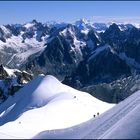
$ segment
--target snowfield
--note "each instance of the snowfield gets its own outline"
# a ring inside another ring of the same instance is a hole
[[[24,88],[20,89],[14,96],[10,96],[0,107],[0,138],[33,138],[37,136],[41,133],[45,131],[49,131],[57,129],[68,129],[68,127],[72,127],[78,125],[91,119],[95,120],[94,115],[100,114],[104,112],[114,106],[114,104],[109,104],[101,101],[91,96],[90,94],[76,90],[61,83],[54,77],[49,75],[45,76],[40,75],[27,84]]]
[[[94,119],[94,118],[88,121],[75,126],[70,128],[57,130],[47,131],[42,132],[35,136],[34,139],[39,139],[37,138],[45,139],[43,138],[52,139],[56,139],[54,138],[61,139],[74,139],[72,138],[79,139],[140,139],[140,126],[139,128],[140,120],[140,112],[139,114],[140,106],[140,91],[138,91],[120,103],[109,110],[105,112],[98,117]]]
[[[43,40],[42,42],[38,42],[36,39],[36,33],[33,38],[29,39],[27,38],[23,44],[22,40],[23,42],[22,33],[20,35],[16,36],[12,35],[11,37],[6,40],[6,42],[2,42],[0,39],[0,50],[2,54],[7,55],[5,56],[6,58],[2,61],[7,65],[12,66],[13,69],[15,66],[18,67],[27,60],[29,56],[34,55],[32,54],[40,53],[44,50],[46,46],[43,45],[47,42]]]

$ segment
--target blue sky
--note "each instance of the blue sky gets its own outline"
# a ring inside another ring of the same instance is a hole
[[[33,19],[37,19],[37,20],[42,22],[49,21],[57,21],[72,22],[78,19],[83,18],[91,19],[92,18],[98,21],[104,19],[104,20],[112,18],[118,19],[122,19],[135,20],[140,21],[140,1],[134,1],[136,2],[128,1],[64,1],[41,1],[43,2],[35,1],[10,1],[12,2],[6,1],[1,1],[0,4],[0,24],[15,23],[24,23],[32,20]]]

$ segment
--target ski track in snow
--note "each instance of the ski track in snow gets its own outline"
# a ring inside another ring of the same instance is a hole
[[[114,139],[139,139],[140,137],[140,126],[139,128],[140,120],[140,116],[139,112],[140,108],[140,105],[137,105],[135,108],[126,115],[112,127],[101,136],[100,139],[102,138],[109,139],[107,138],[111,139],[109,138]]]
[[[96,128],[94,129],[86,136],[83,138],[97,138],[99,137],[107,131],[105,130],[107,130],[111,127],[126,115],[136,107],[140,102],[140,97],[139,99],[137,94],[133,95],[135,96],[131,95],[133,96],[133,101],[131,96],[129,97],[128,97],[130,101],[128,104],[128,100],[122,101],[119,105],[119,106],[123,105],[123,107],[118,108],[118,106],[114,107],[113,111],[114,109],[114,112],[112,113],[109,112],[113,110],[110,110],[104,113],[107,115],[105,115],[106,119],[103,119],[103,123],[100,119],[99,123],[100,122]],[[138,94],[140,94],[139,91]]]

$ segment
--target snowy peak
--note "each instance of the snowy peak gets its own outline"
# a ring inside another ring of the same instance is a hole
[[[39,24],[42,24],[43,26],[43,24],[34,19],[30,22],[28,22],[22,25],[27,28],[27,29],[35,27]]]
[[[108,44],[110,45],[110,49],[113,53],[114,57],[118,57],[122,59],[121,54],[125,54],[126,58],[129,58],[125,61],[132,59],[135,60],[136,64],[140,62],[139,56],[133,50],[137,50],[139,53],[139,45],[140,29],[131,24],[119,23],[110,22],[112,23],[95,23],[89,20],[82,19],[72,23],[59,23],[55,22],[51,23],[42,23],[34,20],[30,22],[23,24],[4,25],[0,27],[0,59],[0,63],[7,65],[12,68],[24,69],[33,71],[36,74],[41,73],[54,75],[63,79],[66,75],[70,75],[76,69],[80,62],[90,58],[93,52],[93,51]],[[135,64],[131,64],[133,65],[129,65],[131,71],[135,71],[131,69],[133,69]]]
[[[74,23],[75,26],[82,30],[83,28],[83,30],[85,29],[89,29],[93,28],[94,29],[98,32],[103,32],[112,25],[115,24],[118,26],[121,31],[123,31],[130,28],[135,27],[139,29],[140,28],[140,24],[138,23],[131,23],[115,22],[111,21],[113,22],[104,22],[106,23],[102,22],[94,22],[94,20],[82,19],[79,20]]]
[[[77,21],[73,24],[80,29],[86,29],[90,24],[88,20],[84,19],[81,19]]]
[[[120,32],[120,30],[117,24],[113,23],[113,24],[109,26],[108,32],[113,30],[115,32]]]

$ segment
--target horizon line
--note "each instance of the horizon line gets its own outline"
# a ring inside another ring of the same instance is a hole
[[[43,20],[43,21],[36,19],[38,18],[33,18],[30,20],[23,22],[21,22],[17,23],[19,22],[12,23],[0,24],[0,25],[15,24],[24,24],[34,21],[32,20],[36,20],[38,22],[44,23],[51,22],[49,23],[53,22],[56,23],[54,22],[59,23],[75,23],[76,21],[83,20],[88,21],[94,23],[105,23],[114,22],[118,23],[116,22],[125,23],[123,24],[132,23],[130,24],[135,23],[140,23],[140,17],[130,17],[116,16],[118,17],[112,16],[92,16],[90,17],[85,17],[77,18],[75,21],[74,19],[70,21],[54,20],[45,20],[47,21]]]

